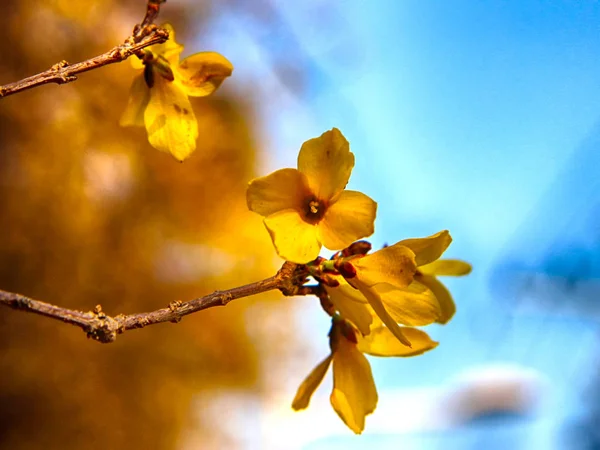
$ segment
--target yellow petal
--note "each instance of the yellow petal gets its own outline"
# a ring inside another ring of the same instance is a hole
[[[365,256],[350,260],[357,271],[357,277],[363,283],[368,286],[373,286],[380,283],[387,283],[400,288],[406,287],[413,281],[413,277],[416,271],[415,255],[410,249],[399,244],[387,247]]]
[[[322,381],[327,371],[332,360],[332,356],[330,355],[315,367],[300,386],[292,403],[292,408],[297,411],[308,407],[312,395]]]
[[[129,59],[130,63],[132,68],[136,70],[143,70],[145,66],[141,59],[136,56],[131,56]]]
[[[395,321],[403,325],[416,326],[421,326],[430,324],[436,322],[442,316],[442,311],[438,300],[432,291],[414,280],[408,287],[401,289],[395,287],[388,284],[379,284],[373,287],[375,291],[379,296],[386,310]]]
[[[372,315],[366,305],[366,299],[361,295],[359,291],[346,283],[334,288],[326,287],[329,298],[338,312],[340,313],[341,317],[352,322],[363,335],[369,334],[372,321]],[[356,301],[354,297],[361,296],[361,301]]]
[[[401,343],[409,347],[412,346],[410,342],[403,334],[401,329],[385,308],[381,299],[377,292],[371,287],[364,284],[359,280],[353,278],[352,282],[368,300],[375,313]]]
[[[171,82],[160,76],[154,76],[154,86],[150,90],[150,100],[145,111],[144,118],[150,144],[158,150],[171,153],[177,160],[182,161],[188,157],[195,150],[198,133],[198,126],[195,116],[188,98],[177,82]]]
[[[342,338],[338,347],[333,356],[333,371],[334,387],[330,399],[332,406],[339,416],[350,429],[359,435],[363,431],[366,416],[374,411],[377,405],[378,397],[369,362],[354,344]]]
[[[232,64],[223,56],[215,52],[200,52],[185,58],[176,69],[177,75],[188,95],[198,97],[210,95],[221,85],[224,80],[232,74],[233,68]]]
[[[316,227],[303,221],[298,212],[294,209],[286,209],[270,215],[263,220],[269,232],[277,253],[283,259],[300,264],[305,264],[315,259],[318,255],[321,248],[321,245],[317,239]]]
[[[310,193],[307,186],[305,176],[295,169],[280,169],[266,176],[254,179],[249,184],[247,191],[247,203],[250,210],[264,216],[268,216],[278,211],[286,209],[300,209],[304,200]]]
[[[420,282],[431,290],[435,296],[440,307],[441,312],[437,322],[443,324],[447,323],[452,318],[456,311],[456,307],[451,295],[445,286],[433,276],[427,275],[421,275],[417,277]]]
[[[335,202],[328,207],[323,218],[318,225],[319,239],[325,247],[331,250],[340,250],[348,246],[355,241],[371,235],[374,231],[374,223],[377,207],[377,203],[363,193],[354,191],[342,191]]]
[[[388,357],[388,356],[407,357],[419,355],[436,347],[438,343],[434,341],[423,331],[415,328],[407,327],[402,328],[403,333],[411,342],[412,348],[407,347],[399,342],[387,327],[378,327],[371,330],[370,334],[364,337],[358,336],[358,350],[362,352],[375,356]]]
[[[400,242],[398,244],[410,248],[415,254],[417,266],[428,264],[438,259],[448,247],[452,240],[448,231],[444,230],[429,237],[423,238],[408,239]]]
[[[344,189],[349,179],[354,163],[354,155],[350,151],[348,142],[337,128],[333,129],[324,133],[319,137],[308,140],[302,146],[298,156],[298,169],[306,175],[310,189],[320,200],[329,200]]]
[[[472,269],[470,264],[464,261],[448,259],[441,260],[438,260],[426,265],[420,266],[418,270],[422,273],[430,275],[453,276],[461,276],[469,274]]]
[[[360,291],[352,286],[341,276],[335,276],[332,278],[338,281],[339,285],[336,289],[341,291],[344,297],[354,302],[364,304],[368,304],[368,301]]]
[[[169,32],[169,39],[163,43],[154,45],[149,47],[149,50],[156,54],[156,55],[161,56],[174,65],[178,65],[179,57],[180,53],[183,51],[184,47],[183,45],[176,42],[175,37],[175,31],[170,23],[166,23],[160,26]]]
[[[146,84],[142,73],[134,78],[130,91],[127,105],[120,119],[119,124],[122,126],[144,126],[144,113],[150,99],[150,90]]]

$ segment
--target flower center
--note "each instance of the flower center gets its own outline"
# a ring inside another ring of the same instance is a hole
[[[304,220],[311,224],[315,224],[319,222],[323,217],[327,207],[327,204],[323,201],[317,198],[313,194],[305,200],[303,207],[303,216]]]
[[[156,73],[169,81],[174,81],[174,75],[169,63],[168,60],[161,55],[156,55],[151,52],[146,52],[144,55],[144,79],[148,88],[154,87],[155,75]]]

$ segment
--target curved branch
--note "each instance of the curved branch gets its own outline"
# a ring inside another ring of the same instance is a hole
[[[49,83],[65,84],[76,80],[78,74],[111,64],[121,62],[149,46],[165,42],[169,37],[168,31],[152,24],[159,12],[160,4],[167,0],[148,0],[146,14],[141,24],[136,25],[132,35],[126,39],[124,43],[100,55],[82,62],[71,64],[63,60],[45,71],[18,81],[0,87],[0,98],[15,94],[19,92]]]
[[[233,300],[273,290],[280,290],[285,296],[314,294],[308,286],[302,286],[306,280],[307,272],[306,266],[285,262],[275,276],[257,282],[223,291],[217,291],[211,294],[185,302],[177,301],[171,302],[168,307],[151,312],[122,315],[112,317],[105,314],[99,304],[93,311],[87,312],[72,310],[29,298],[22,295],[0,290],[0,304],[15,309],[29,312],[65,322],[80,328],[91,338],[102,343],[110,343],[116,340],[117,335],[129,330],[140,328],[155,324],[167,322],[177,323],[185,316],[211,307],[224,306]]]

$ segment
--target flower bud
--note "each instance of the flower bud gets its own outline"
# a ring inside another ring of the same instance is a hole
[[[342,256],[345,257],[357,255],[365,255],[373,248],[370,242],[364,240],[360,240],[353,243],[348,247],[342,251]]]
[[[346,279],[355,277],[357,273],[355,267],[348,261],[340,259],[335,262],[334,266],[337,271]]]

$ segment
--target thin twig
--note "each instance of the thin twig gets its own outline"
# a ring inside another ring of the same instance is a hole
[[[148,0],[146,13],[142,22],[135,27],[132,35],[126,39],[124,43],[100,55],[79,63],[71,64],[64,60],[55,64],[48,70],[15,82],[0,86],[0,98],[15,94],[19,92],[49,83],[65,84],[76,80],[78,74],[123,61],[146,47],[164,42],[170,37],[167,30],[156,27],[153,23],[159,13],[160,5],[167,0]]]
[[[166,2],[166,0],[148,0],[146,13],[144,18],[140,24],[136,25],[133,35],[137,42],[143,37],[144,31],[152,24],[158,15],[160,10],[160,5]]]
[[[306,280],[307,273],[306,266],[285,262],[276,275],[261,281],[223,291],[217,291],[211,294],[185,302],[177,301],[171,302],[168,307],[151,312],[112,316],[105,315],[99,304],[93,311],[87,312],[72,310],[29,298],[22,295],[0,290],[0,304],[18,310],[29,312],[65,322],[80,328],[91,338],[102,343],[110,343],[116,340],[117,335],[129,330],[140,328],[155,324],[167,322],[177,323],[185,316],[208,308],[226,305],[233,300],[277,289],[287,296],[313,294],[311,290],[303,289],[302,285]]]

